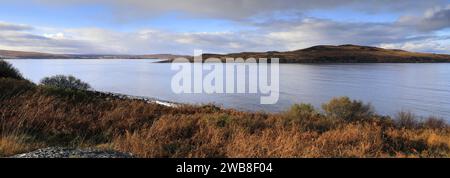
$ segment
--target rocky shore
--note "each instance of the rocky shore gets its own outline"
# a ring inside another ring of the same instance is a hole
[[[93,148],[84,148],[82,149],[78,148],[56,147],[47,147],[49,148],[44,148],[36,150],[31,152],[19,154],[9,157],[12,158],[134,158],[130,153],[125,153],[109,150],[101,150]],[[172,102],[160,100],[154,98],[139,96],[134,96],[117,93],[110,92],[96,91],[88,91],[98,96],[103,97],[107,99],[111,99],[136,100],[143,101],[147,103],[154,103],[165,106],[170,107],[176,107],[181,104]]]
[[[75,148],[54,147],[47,147],[49,148],[38,149],[38,150],[27,153],[20,154],[12,156],[11,158],[133,158],[132,154],[127,153],[123,153],[114,151],[110,151],[100,150],[93,148],[77,149],[79,148],[73,149]]]
[[[157,99],[149,97],[139,96],[135,96],[117,93],[112,92],[94,91],[90,91],[93,92],[97,95],[102,96],[108,98],[117,98],[121,99],[138,100],[143,101],[149,103],[154,103],[165,106],[170,107],[176,107],[180,105],[180,103],[178,103],[167,101]]]

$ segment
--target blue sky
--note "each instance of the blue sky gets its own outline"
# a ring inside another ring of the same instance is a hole
[[[328,0],[281,0],[277,1],[267,0],[187,0],[183,1],[173,0],[70,0],[63,1],[53,0],[5,0],[0,7],[0,49],[64,53],[140,54],[161,53],[190,54],[195,49],[201,49],[206,52],[224,53],[245,51],[294,50],[320,44],[358,44],[425,52],[445,53],[450,54],[450,0],[431,0],[427,1],[409,0],[388,1],[384,0],[369,0],[365,1],[343,0],[334,1]]]

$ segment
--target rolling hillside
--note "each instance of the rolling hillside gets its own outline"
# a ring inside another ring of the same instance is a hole
[[[300,50],[281,52],[276,51],[262,52],[248,52],[225,54],[203,54],[203,59],[214,58],[220,58],[223,62],[227,58],[241,58],[245,59],[252,58],[258,59],[263,58],[279,58],[281,63],[421,63],[444,62],[450,62],[450,55],[442,54],[423,53],[413,52],[395,49],[385,49],[376,47],[352,45],[341,45],[339,46],[323,45],[316,46]],[[84,54],[56,54],[32,52],[12,51],[0,50],[0,58],[7,59],[167,59],[161,62],[171,62],[176,58],[182,57],[187,58],[192,62],[193,60],[192,56],[183,55],[161,54],[137,55],[106,55],[94,54],[90,55]]]
[[[190,56],[186,56],[167,54],[160,54],[140,55],[116,55],[94,54],[54,54],[46,53],[32,52],[16,51],[4,50],[0,50],[0,59],[172,59],[180,57],[188,57]]]
[[[227,54],[223,55],[219,54],[203,54],[203,59],[211,58],[212,57],[219,58],[223,60],[228,57],[235,58],[241,57],[245,59],[249,58],[253,58],[257,59],[262,58],[279,58],[281,63],[394,63],[437,62],[450,62],[450,55],[425,53],[410,52],[402,50],[390,49],[386,49],[375,47],[351,45],[343,45],[337,46],[325,45],[321,45],[304,49],[292,51],[282,52],[273,51],[267,52],[248,52]]]

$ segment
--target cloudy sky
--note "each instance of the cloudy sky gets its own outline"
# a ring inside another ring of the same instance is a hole
[[[294,50],[322,44],[359,44],[424,52],[445,53],[450,54],[450,0],[288,0],[86,0],[0,0],[0,49],[33,51],[59,53],[144,54],[162,53],[185,54],[192,54],[194,49],[201,49],[205,52],[223,53],[247,51]]]

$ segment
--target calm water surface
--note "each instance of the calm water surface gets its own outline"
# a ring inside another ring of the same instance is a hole
[[[89,83],[96,90],[121,93],[138,96],[147,96],[171,101],[187,103],[215,103],[223,106],[244,110],[277,112],[287,109],[290,105],[301,102],[310,103],[319,108],[321,104],[337,96],[348,96],[353,99],[363,100],[372,104],[378,113],[392,115],[399,111],[411,111],[422,116],[434,115],[442,117],[450,121],[450,64],[322,64],[318,65],[298,64],[280,64],[280,98],[278,103],[274,105],[259,105],[260,95],[254,94],[174,94],[171,89],[171,80],[176,71],[172,71],[169,64],[152,63],[155,60],[96,60],[8,60],[23,73],[25,77],[37,83],[44,77],[59,74],[71,74]]]

